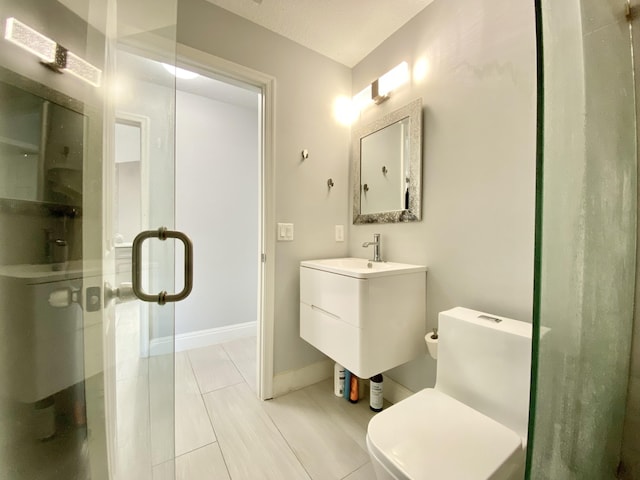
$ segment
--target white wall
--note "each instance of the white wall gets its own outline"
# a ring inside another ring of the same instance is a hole
[[[460,305],[531,321],[533,278],[535,162],[535,45],[533,5],[525,1],[493,0],[472,1],[458,0],[436,1],[371,53],[353,71],[202,0],[182,0],[179,7],[178,42],[272,75],[277,78],[276,222],[294,222],[296,238],[293,242],[276,245],[275,372],[300,368],[323,357],[298,337],[298,262],[303,259],[349,255],[367,256],[361,245],[375,233],[382,233],[382,254],[389,260],[428,264],[427,325],[435,326],[438,311]],[[330,114],[334,97],[359,91],[368,83],[405,59],[411,64],[424,57],[430,62],[426,79],[394,94],[390,101],[366,111],[361,121],[366,124],[422,95],[424,106],[423,221],[410,224],[349,226],[347,233],[348,246],[333,241],[333,224],[351,225],[349,166],[349,130],[337,125]],[[414,390],[434,383],[435,363],[425,357],[389,373],[394,379]],[[298,152],[308,147],[311,159],[301,163]],[[326,178],[333,177],[336,187],[327,193]]]
[[[275,221],[293,223],[295,227],[295,241],[277,243],[275,263],[275,308],[274,373],[300,368],[326,358],[299,337],[299,262],[303,259],[346,256],[346,242],[334,242],[334,225],[347,223],[349,128],[339,125],[333,118],[333,102],[338,95],[351,95],[351,74],[348,68],[209,3],[204,0],[180,0],[178,14],[178,42],[276,77]],[[310,158],[302,163],[299,153],[305,148],[309,150]],[[328,191],[326,181],[332,177],[336,186]],[[268,225],[266,235],[275,235],[275,225]]]
[[[427,327],[436,327],[438,312],[459,305],[527,321],[532,321],[535,190],[536,77],[534,16],[533,3],[507,0],[441,0],[433,3],[377,48],[353,69],[353,90],[358,92],[369,82],[402,61],[414,65],[422,60],[428,66],[424,80],[414,80],[379,107],[372,106],[362,114],[361,122],[368,123],[418,97],[423,98],[423,220],[412,224],[352,225],[349,234],[349,254],[356,256],[367,255],[360,245],[377,233],[382,234],[382,256],[389,260],[427,265]],[[392,378],[413,390],[435,383],[435,362],[426,356],[389,372]]]
[[[176,103],[176,228],[189,234],[194,244],[194,287],[190,297],[176,304],[176,334],[213,328],[257,320],[258,245],[258,204],[259,142],[258,103],[259,93],[255,94],[255,109],[241,107],[177,90]],[[176,268],[176,289],[183,284],[182,271]]]
[[[367,84],[402,61],[412,65],[425,60],[428,66],[424,80],[414,80],[381,105],[369,107],[362,115],[361,122],[367,124],[419,97],[423,98],[423,221],[408,224],[352,225],[349,231],[349,254],[364,257],[369,253],[361,247],[362,242],[371,240],[374,232],[381,234],[383,259],[427,265],[427,323],[429,330],[437,325],[437,312],[459,305],[527,321],[532,317],[535,187],[536,78],[534,6],[532,2],[505,0],[436,0],[353,68],[353,91],[358,92]],[[436,363],[426,356],[388,373],[392,378],[413,390],[434,385]]]

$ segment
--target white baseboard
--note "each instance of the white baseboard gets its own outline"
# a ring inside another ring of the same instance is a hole
[[[383,381],[383,395],[385,399],[394,404],[399,402],[407,398],[415,393],[404,386],[396,382],[387,376],[385,374]]]
[[[276,374],[273,380],[273,396],[274,398],[285,394],[314,384],[333,376],[334,360],[327,359],[296,370],[291,370]]]
[[[256,322],[254,321],[192,332],[177,335],[175,337],[163,337],[150,340],[150,353],[152,356],[168,354],[175,348],[175,352],[178,352],[223,343],[237,339],[256,335]]]

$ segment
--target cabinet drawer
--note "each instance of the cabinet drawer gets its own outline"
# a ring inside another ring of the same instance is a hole
[[[354,370],[359,363],[359,354],[360,330],[353,326],[340,320],[326,312],[313,308],[308,304],[300,303],[300,336],[333,360]]]
[[[368,285],[366,279],[358,279],[304,267],[300,267],[300,301],[307,305],[317,307],[347,323],[360,328],[363,311],[362,304],[366,301]]]

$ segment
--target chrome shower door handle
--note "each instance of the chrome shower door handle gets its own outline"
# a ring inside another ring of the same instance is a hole
[[[187,235],[181,232],[168,230],[164,227],[161,227],[157,230],[143,231],[136,236],[133,242],[132,249],[132,287],[134,295],[141,300],[148,302],[157,302],[160,306],[168,302],[178,302],[188,297],[191,292],[193,285],[193,246],[191,241]],[[142,243],[149,238],[156,238],[163,241],[169,238],[179,239],[184,245],[184,288],[178,293],[170,294],[165,291],[162,291],[155,295],[146,293],[142,288]]]

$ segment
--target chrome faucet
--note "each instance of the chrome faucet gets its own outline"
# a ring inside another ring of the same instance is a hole
[[[45,229],[46,242],[45,245],[45,255],[47,263],[60,264],[65,264],[68,260],[68,243],[66,240],[59,238],[55,238],[52,231],[48,229]]]
[[[374,237],[374,241],[372,242],[365,242],[361,245],[366,248],[371,245],[373,245],[374,249],[374,253],[372,261],[377,262],[382,262],[381,256],[380,253],[380,234],[377,233],[373,235]]]

